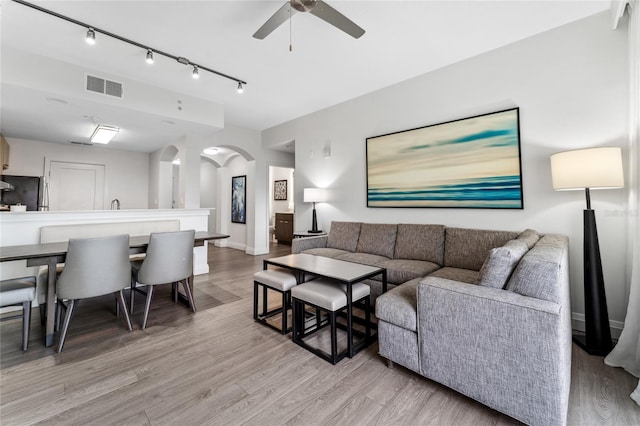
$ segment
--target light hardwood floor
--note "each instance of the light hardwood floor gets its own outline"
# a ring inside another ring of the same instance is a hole
[[[399,366],[390,369],[378,355],[376,343],[352,359],[344,359],[335,367],[292,343],[290,339],[252,321],[252,274],[262,268],[262,259],[270,256],[249,256],[237,250],[210,247],[209,254],[211,273],[196,277],[196,300],[199,310],[195,315],[185,307],[171,303],[168,288],[155,294],[147,330],[140,330],[143,297],[137,297],[133,333],[126,332],[122,320],[115,321],[113,299],[108,297],[81,304],[72,321],[63,354],[57,355],[54,348],[44,348],[36,309],[34,313],[30,350],[25,354],[20,349],[20,320],[7,321],[0,324],[0,422],[3,426],[36,424],[57,425],[281,425],[339,424],[344,425],[477,425],[515,424],[519,422]],[[574,345],[569,420],[570,425],[640,425],[640,408],[628,397],[638,381],[622,370],[605,366],[601,357],[588,356]],[[289,246],[273,245],[270,257],[289,253]]]

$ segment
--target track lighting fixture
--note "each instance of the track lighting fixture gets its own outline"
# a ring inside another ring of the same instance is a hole
[[[242,94],[244,92],[244,88],[242,82],[238,82],[237,91],[237,93]]]
[[[95,37],[95,33],[93,28],[89,27],[87,32],[86,35],[85,39],[88,44],[93,45],[96,43]]]
[[[147,51],[146,56],[147,63],[153,63],[154,57],[154,53],[175,60],[181,64],[193,66],[192,78],[198,78],[200,68],[211,73],[238,83],[238,92],[240,88],[247,84],[245,81],[204,66],[199,64],[195,64],[186,58],[169,53],[158,49],[152,48],[132,40],[77,20],[28,2],[23,0],[11,0],[14,2],[79,26],[87,28],[86,39],[87,43],[92,44],[96,43],[95,34],[99,33],[145,50]]]

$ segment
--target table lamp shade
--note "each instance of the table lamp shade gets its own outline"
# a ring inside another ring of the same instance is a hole
[[[314,203],[323,202],[327,201],[327,194],[325,189],[319,188],[305,188],[303,196],[305,203],[310,202]]]
[[[624,182],[621,149],[620,147],[599,147],[594,148],[575,150],[557,153],[551,156],[551,164],[552,182],[554,190],[573,190],[618,188],[624,187]]]

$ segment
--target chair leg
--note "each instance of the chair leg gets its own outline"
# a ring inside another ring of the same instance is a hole
[[[149,285],[148,287],[147,285],[147,294],[142,327],[143,331],[146,327],[149,311],[154,287],[153,285]]]
[[[130,303],[129,310],[130,314],[134,314],[134,301],[136,285],[137,284],[136,279],[132,278],[131,280],[130,291]]]
[[[186,278],[183,282],[183,286],[191,307],[194,313],[196,312],[196,307],[190,285],[189,284],[190,279]]]
[[[115,293],[117,304],[120,306],[127,324],[129,332],[130,331],[132,331],[132,326],[129,314],[128,315],[128,310],[125,302],[124,293],[124,289],[121,289],[119,292]]]
[[[61,333],[57,352],[59,353],[62,351],[68,328],[75,304],[76,300],[69,300],[66,309],[65,320],[64,318],[63,328]]]
[[[336,365],[337,361],[337,325],[336,320],[337,314],[335,310],[329,313],[330,320],[331,338],[331,354],[332,364]]]
[[[32,305],[31,301],[26,301],[28,302],[23,302],[23,326],[22,335],[23,339],[22,346],[23,351],[27,351],[28,347],[31,316],[31,305]]]

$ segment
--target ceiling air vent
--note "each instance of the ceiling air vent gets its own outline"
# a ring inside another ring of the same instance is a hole
[[[93,146],[93,144],[91,143],[75,141],[69,141],[69,143],[76,145],[82,145],[89,146]]]
[[[93,92],[107,95],[119,98],[122,98],[122,83],[120,83],[89,75],[86,75],[86,90]]]

